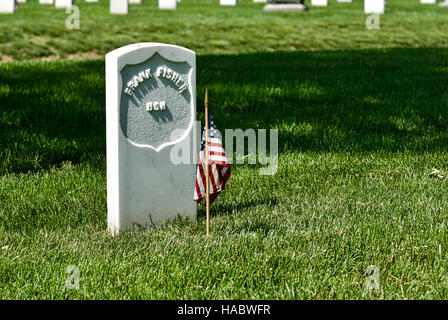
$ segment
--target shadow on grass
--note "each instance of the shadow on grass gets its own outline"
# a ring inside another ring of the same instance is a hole
[[[277,128],[279,132],[279,149],[320,152],[334,151],[357,152],[435,151],[445,149],[448,141],[448,51],[442,48],[397,49],[382,50],[293,52],[279,52],[232,55],[210,55],[198,57],[198,110],[202,109],[205,86],[209,90],[212,110],[217,126],[222,131],[226,128]],[[16,63],[0,65],[0,173],[34,171],[60,165],[64,160],[75,163],[88,162],[105,170],[105,94],[104,61],[59,61],[48,63]],[[203,111],[197,117],[203,120]]]
[[[210,210],[211,213],[214,217],[219,216],[225,216],[233,214],[236,212],[241,213],[248,209],[252,209],[258,206],[271,207],[275,207],[277,204],[277,199],[267,197],[269,198],[258,200],[245,200],[237,202],[229,203],[224,203],[220,201],[217,201],[216,204],[214,203]],[[205,205],[198,205],[198,218],[203,218],[206,216]]]

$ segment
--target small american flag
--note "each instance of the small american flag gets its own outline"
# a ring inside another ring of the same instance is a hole
[[[214,201],[220,192],[224,190],[225,184],[229,177],[231,172],[231,169],[226,156],[225,151],[222,145],[222,141],[215,125],[212,117],[209,112],[208,116],[209,126],[209,139],[208,143],[209,155],[210,202],[210,204]],[[194,200],[201,203],[205,203],[206,195],[206,173],[204,169],[206,166],[206,153],[205,138],[206,134],[204,128],[199,156],[197,173],[194,196]]]

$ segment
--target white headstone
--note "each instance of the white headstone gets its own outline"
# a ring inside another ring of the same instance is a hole
[[[110,13],[113,14],[127,14],[128,12],[128,0],[110,0]]]
[[[267,0],[253,0],[254,3],[267,3]]]
[[[421,0],[419,1],[423,4],[435,4],[436,2],[436,0]]]
[[[447,1],[439,3],[439,7],[448,7],[448,0]]]
[[[25,3],[28,1],[26,0],[17,0],[18,3]]]
[[[382,14],[384,13],[385,5],[385,0],[364,0],[364,12],[367,14],[375,13]]]
[[[328,0],[311,0],[311,5],[314,6],[328,6]]]
[[[55,7],[58,8],[64,8],[64,9],[68,7],[71,7],[73,4],[73,0],[55,0]]]
[[[129,4],[141,4],[142,2],[142,0],[129,0]]]
[[[39,4],[53,4],[54,2],[54,0],[39,0]]]
[[[238,1],[235,0],[220,0],[220,5],[223,6],[236,6],[236,2]]]
[[[286,12],[301,11],[305,11],[308,9],[304,4],[300,3],[269,3],[263,7],[263,11],[270,12]]]
[[[16,9],[16,1],[14,0],[1,0],[0,3],[0,13],[14,13]]]
[[[160,0],[158,1],[159,7],[159,9],[164,10],[175,10],[177,7],[177,0]]]
[[[84,0],[87,2],[98,2],[98,0]]]
[[[193,159],[198,157],[199,153],[196,149],[199,136],[194,129],[196,110],[196,56],[194,51],[178,46],[158,43],[137,43],[114,50],[106,55],[106,117],[107,155],[107,190],[108,230],[115,235],[121,230],[135,227],[157,225],[180,216],[196,218],[196,204],[193,199],[196,176],[196,165]],[[189,154],[186,162],[176,165],[172,154],[178,155],[180,150]],[[187,145],[185,149],[180,147]]]
[[[352,0],[338,0],[339,3],[352,3]]]

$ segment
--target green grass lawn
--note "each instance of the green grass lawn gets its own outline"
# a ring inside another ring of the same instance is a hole
[[[31,3],[21,6],[15,16],[0,16],[0,55],[19,61],[0,64],[0,299],[124,299],[266,299],[448,299],[448,148],[448,78],[447,21],[448,9],[420,5],[418,1],[392,0],[386,14],[381,17],[381,30],[366,30],[361,1],[343,5],[331,0],[329,8],[311,8],[309,12],[294,14],[261,13],[262,5],[244,1],[235,8],[220,8],[216,2],[182,0],[176,12],[158,12],[155,0],[140,7],[131,6],[129,16],[109,16],[106,3],[81,4],[81,30],[65,30],[65,12]],[[234,165],[227,187],[212,206],[211,237],[206,239],[203,207],[196,222],[181,219],[158,228],[112,238],[106,231],[105,86],[103,59],[86,60],[26,61],[51,56],[64,58],[81,51],[101,55],[117,47],[139,41],[159,41],[183,45],[197,51],[198,109],[202,107],[205,88],[209,90],[212,112],[218,128],[275,128],[279,130],[279,170],[275,176],[260,176],[256,165]],[[380,271],[380,289],[363,296],[368,265],[376,265]],[[67,266],[76,265],[80,270],[80,290],[64,290]],[[440,175],[431,175],[434,169],[440,170]]]
[[[250,0],[239,1],[237,7],[219,7],[219,0],[181,0],[176,11],[158,11],[158,0],[143,0],[143,5],[130,5],[128,15],[109,15],[109,1],[101,0],[97,3],[86,3],[82,0],[74,1],[80,10],[80,30],[70,30],[66,29],[66,20],[69,15],[62,9],[56,9],[52,6],[38,4],[38,0],[28,0],[27,4],[19,5],[18,11],[12,15],[0,15],[0,56],[4,61],[40,58],[103,56],[108,52],[130,43],[150,41],[154,42],[173,43],[193,49],[199,54],[250,53],[263,51],[330,50],[399,47],[448,46],[448,10],[434,5],[421,5],[418,0],[390,0],[385,15],[381,16],[381,30],[367,30],[365,24],[366,16],[363,12],[363,0],[354,0],[350,4],[329,0],[329,7],[310,7],[309,12],[289,13],[262,12],[264,4],[254,3]],[[306,0],[308,6],[311,0]]]

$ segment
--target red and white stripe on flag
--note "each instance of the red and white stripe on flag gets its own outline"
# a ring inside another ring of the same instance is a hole
[[[231,172],[230,165],[228,162],[221,140],[218,135],[212,118],[209,115],[210,120],[209,127],[210,137],[208,142],[209,152],[209,164],[210,194],[210,204],[214,201],[220,192],[224,189]],[[194,196],[194,200],[201,203],[205,203],[206,195],[206,175],[205,171],[206,163],[205,132],[204,130],[198,164]]]

